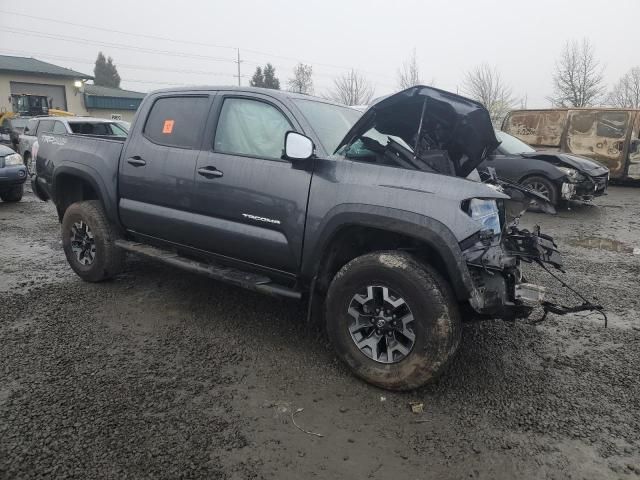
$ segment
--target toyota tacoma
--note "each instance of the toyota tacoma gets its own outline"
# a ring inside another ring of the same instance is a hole
[[[525,282],[520,267],[522,261],[560,268],[561,260],[553,240],[538,231],[518,230],[517,218],[529,203],[527,189],[496,178],[483,184],[476,169],[499,145],[487,110],[477,102],[435,88],[417,86],[379,100],[364,113],[307,95],[252,88],[207,87],[161,90],[145,96],[126,140],[51,134],[40,135],[33,190],[41,199],[54,201],[61,222],[63,248],[71,268],[85,281],[100,282],[120,272],[127,251],[259,292],[308,301],[310,318],[322,318],[338,356],[362,379],[388,389],[406,390],[425,384],[440,375],[460,345],[462,317],[524,318],[543,300],[544,288]]]

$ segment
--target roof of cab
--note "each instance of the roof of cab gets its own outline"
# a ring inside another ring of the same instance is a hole
[[[230,91],[240,93],[258,93],[271,96],[275,98],[279,98],[309,100],[350,108],[354,108],[329,99],[311,95],[281,90],[256,87],[230,86],[200,86],[178,87],[155,90],[149,93],[149,95],[177,93],[198,92],[225,91]]]

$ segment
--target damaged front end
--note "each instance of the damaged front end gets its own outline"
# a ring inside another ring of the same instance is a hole
[[[601,306],[591,303],[550,271],[550,267],[562,272],[562,258],[552,237],[543,234],[537,225],[533,231],[518,228],[519,219],[533,199],[546,213],[555,213],[554,207],[541,195],[525,187],[498,179],[493,175],[489,183],[511,198],[485,201],[495,205],[495,211],[485,207],[479,214],[477,198],[464,203],[462,207],[470,215],[479,219],[486,227],[461,243],[464,258],[469,268],[474,284],[474,288],[470,301],[471,307],[480,315],[494,318],[513,319],[529,317],[535,306],[541,306],[545,312],[543,319],[549,312],[561,315],[581,311],[599,311],[606,319]],[[523,274],[521,267],[523,262],[537,264],[581,299],[584,303],[574,306],[565,306],[551,302],[546,299],[547,287],[529,283]],[[499,231],[495,226],[499,220]]]

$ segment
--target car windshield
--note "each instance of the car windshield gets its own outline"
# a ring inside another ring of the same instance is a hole
[[[316,133],[325,150],[330,154],[334,152],[340,142],[352,126],[360,117],[363,113],[351,108],[313,100],[299,99],[294,100],[294,101]]]
[[[497,139],[501,142],[497,150],[501,153],[511,155],[509,154],[532,153],[536,151],[527,144],[516,138],[504,132],[500,131],[496,131],[496,135]]]

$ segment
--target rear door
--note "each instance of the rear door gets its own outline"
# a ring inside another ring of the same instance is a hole
[[[129,230],[176,243],[188,243],[189,224],[192,220],[189,213],[192,208],[195,170],[204,128],[211,105],[212,95],[205,94],[157,96],[150,107],[142,113],[141,118],[136,123],[120,162],[119,179],[120,196],[119,205],[121,221]]]
[[[296,271],[300,261],[311,172],[282,159],[285,133],[291,130],[302,131],[301,126],[286,105],[271,96],[253,93],[221,92],[217,97],[203,144],[203,150],[197,163],[193,209],[199,215],[192,237],[195,247],[232,258],[291,273]]]

